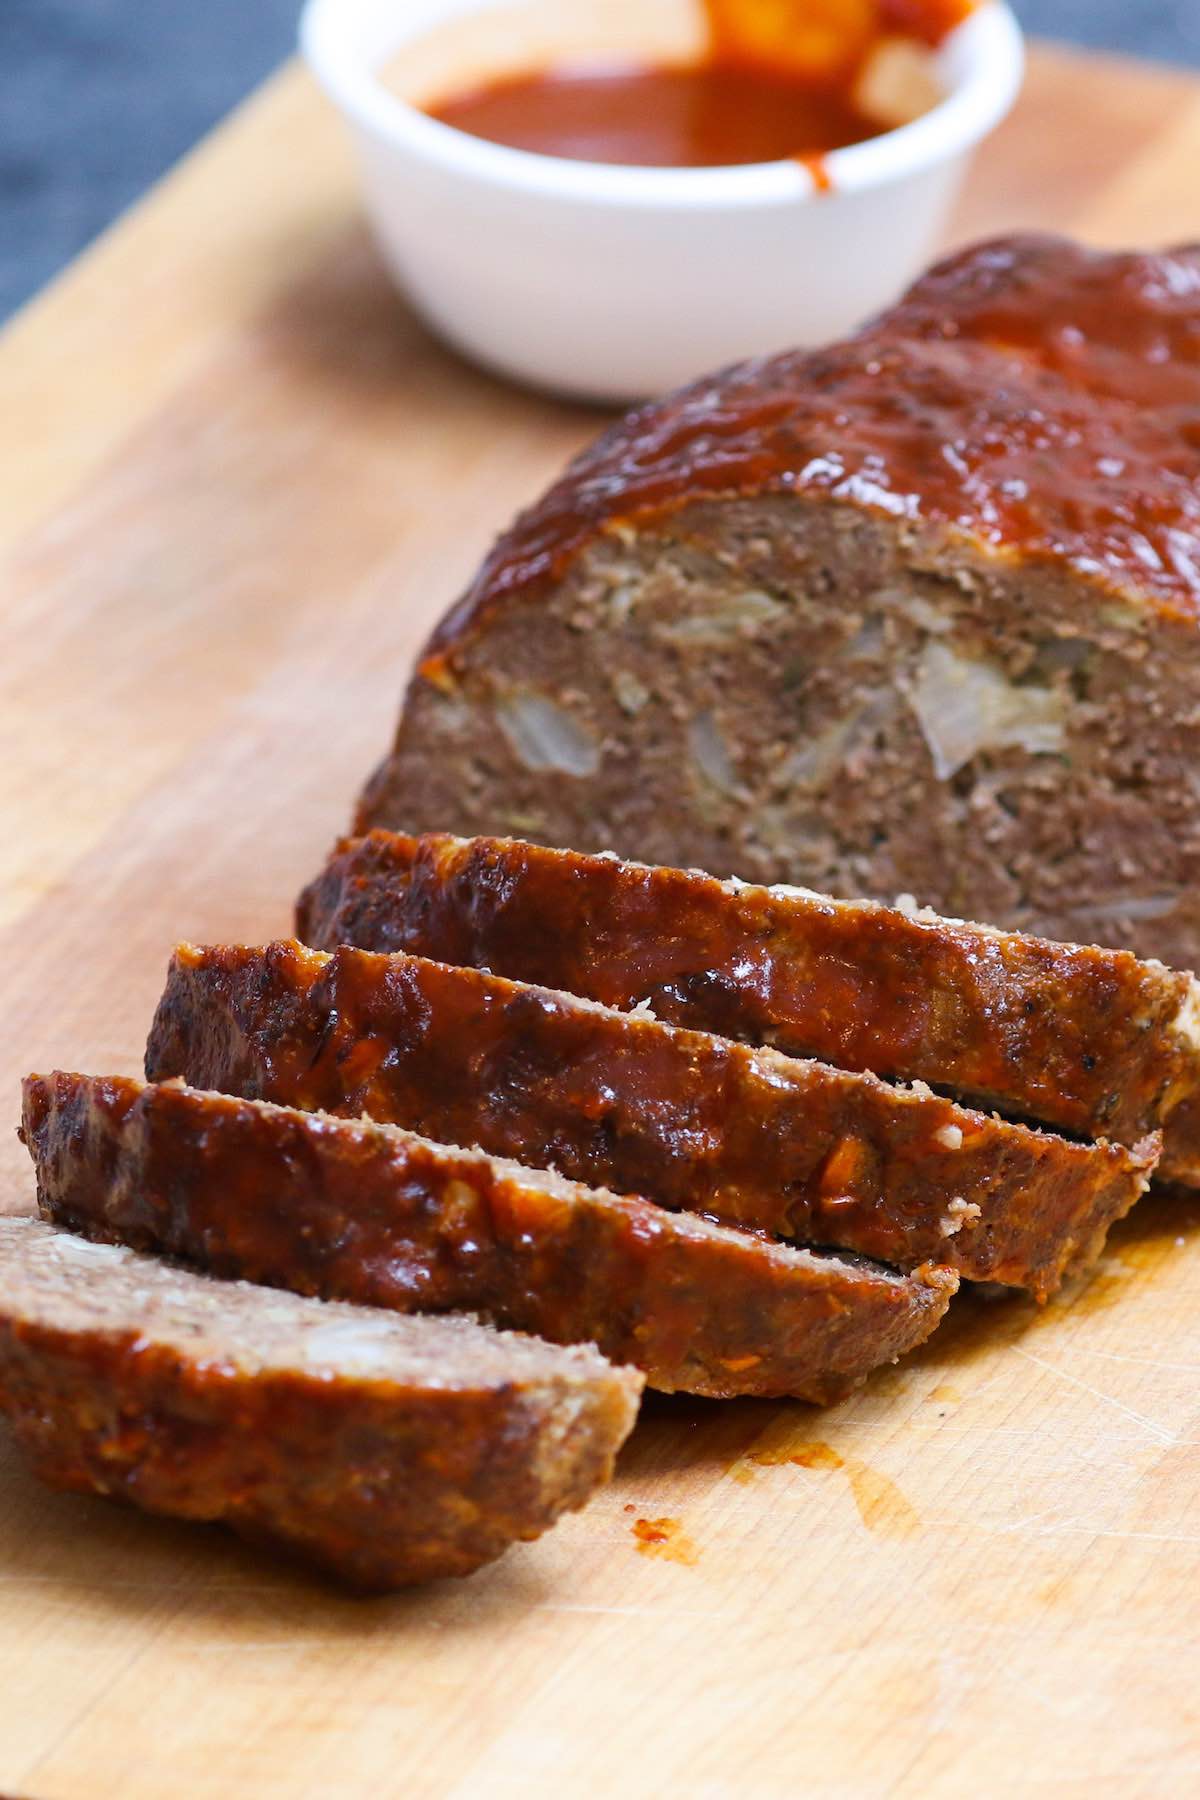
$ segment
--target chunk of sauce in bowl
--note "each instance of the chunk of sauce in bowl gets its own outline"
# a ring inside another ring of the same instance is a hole
[[[819,188],[828,185],[824,154],[870,139],[929,108],[940,97],[928,68],[928,46],[936,46],[970,12],[975,0],[705,0],[709,47],[703,59],[679,63],[572,62],[510,73],[451,93],[423,109],[440,122],[493,143],[548,156],[629,166],[724,167],[797,158],[808,165]]]

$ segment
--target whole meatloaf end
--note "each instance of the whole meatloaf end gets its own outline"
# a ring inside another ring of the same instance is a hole
[[[0,1219],[0,1405],[39,1475],[56,1487],[111,1496],[153,1513],[226,1524],[242,1535],[284,1549],[358,1587],[374,1591],[473,1571],[517,1541],[536,1538],[606,1481],[636,1415],[642,1379],[634,1370],[613,1368],[591,1349],[565,1349],[498,1332],[467,1318],[416,1320],[209,1278],[124,1249],[90,1242],[35,1220]]]
[[[299,902],[298,933],[309,944],[412,952],[578,993],[619,1009],[645,1003],[662,1019],[893,1079],[926,1081],[974,1102],[1078,1134],[1136,1146],[1148,1133],[1164,1130],[1163,1175],[1200,1186],[1200,987],[1193,978],[1124,952],[1049,942],[928,914],[713,878],[697,871],[660,868],[503,840],[379,833],[343,842]]]
[[[420,958],[340,949],[332,957],[286,942],[259,949],[177,950],[150,1038],[147,1075],[308,1109],[391,1122],[446,1142],[469,1146],[740,1226],[856,1252],[906,1268],[943,1261],[970,1278],[1027,1286],[1044,1299],[1070,1271],[1097,1255],[1111,1221],[1127,1212],[1146,1187],[1159,1145],[1152,1137],[1137,1150],[1083,1145],[969,1111],[927,1090],[900,1091],[867,1074],[849,1073],[614,1010],[574,996]]]
[[[1049,237],[1018,237],[970,248],[933,269],[892,312],[833,349],[747,362],[634,412],[608,430],[500,541],[418,660],[393,751],[363,794],[356,826],[494,833],[884,901],[908,892],[940,911],[1059,939],[1120,945],[1189,969],[1200,964],[1200,247],[1113,256]]]
[[[429,1142],[402,1130],[189,1090],[59,1074],[26,1082],[24,1133],[37,1167],[40,1206],[52,1217],[81,1231],[183,1256],[215,1272],[405,1312],[467,1309],[560,1343],[591,1342],[612,1359],[637,1364],[655,1388],[721,1397],[770,1394],[830,1403],[925,1339],[941,1320],[957,1283],[953,1273],[936,1267],[905,1277],[878,1266],[809,1253],[482,1155]]]

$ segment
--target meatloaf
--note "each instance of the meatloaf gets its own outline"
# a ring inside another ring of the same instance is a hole
[[[468,1309],[561,1343],[594,1342],[607,1356],[639,1365],[656,1388],[723,1397],[758,1394],[831,1402],[929,1336],[945,1312],[957,1280],[937,1267],[904,1277],[874,1265],[798,1250],[472,1152],[434,1144],[398,1129],[202,1093],[174,1084],[153,1086],[59,1074],[26,1082],[23,1134],[36,1162],[40,1205],[53,1219],[87,1233],[184,1256],[221,1275],[247,1277],[311,1294],[409,1311]]]
[[[1132,1146],[1160,1127],[1166,1132],[1162,1171],[1177,1181],[1200,1186],[1200,988],[1193,979],[1124,952],[1060,944],[875,904],[842,902],[804,891],[721,881],[693,870],[664,869],[496,839],[420,838],[378,832],[342,843],[298,904],[298,932],[310,944],[415,952],[562,989],[623,1009],[645,1003],[664,1020],[891,1078],[927,1081],[976,1102],[1088,1137],[1106,1137]]]
[[[362,795],[357,826],[495,833],[885,901],[907,892],[938,910],[1061,939],[1123,946],[1193,969],[1200,958],[1200,248],[1114,256],[1042,236],[979,244],[934,268],[892,312],[833,349],[747,362],[634,412],[606,431],[500,541],[419,658],[392,752]]]
[[[973,1278],[1029,1286],[1042,1298],[1098,1251],[1111,1220],[1126,1213],[1145,1188],[1159,1145],[1150,1138],[1137,1150],[1080,1145],[970,1111],[928,1091],[899,1091],[872,1077],[793,1059],[468,968],[342,948],[331,957],[285,941],[260,950],[231,947],[177,950],[150,1037],[146,1068],[151,1080],[182,1078],[197,1086],[348,1116],[392,1122],[444,1141],[467,1145],[742,1226],[862,1253],[909,1268],[940,1260]]]
[[[242,1535],[283,1548],[361,1588],[383,1589],[472,1571],[518,1540],[535,1539],[606,1480],[636,1416],[642,1377],[611,1366],[592,1349],[566,1349],[495,1331],[464,1317],[418,1320],[211,1279],[120,1248],[88,1242],[33,1219],[0,1219],[0,1404],[39,1474],[54,1486],[111,1496],[155,1513],[226,1523]]]

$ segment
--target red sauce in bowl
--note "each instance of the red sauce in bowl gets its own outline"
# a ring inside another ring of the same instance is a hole
[[[819,186],[828,186],[823,154],[876,136],[888,127],[866,113],[856,98],[857,79],[882,40],[899,35],[935,46],[970,13],[976,0],[704,0],[709,30],[709,54],[693,64],[556,66],[510,74],[450,95],[425,109],[436,120],[489,142],[554,157],[632,166],[679,167],[733,166],[799,158],[813,171]]]
[[[613,164],[666,167],[708,167],[759,163],[826,152],[877,135],[881,127],[859,110],[841,85],[816,84],[765,69],[709,60],[695,65],[555,68],[515,75],[455,95],[428,110],[437,120],[494,143],[556,157]]]

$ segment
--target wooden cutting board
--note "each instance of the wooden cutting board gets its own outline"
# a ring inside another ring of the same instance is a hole
[[[1176,1795],[1200,1788],[1200,1204],[1155,1197],[1116,1236],[1100,1271],[1071,1309],[965,1299],[930,1347],[838,1409],[651,1401],[612,1488],[584,1514],[470,1582],[377,1603],[346,1600],[208,1530],[157,1523],[37,1487],[0,1434],[0,1790],[24,1796],[590,1796]],[[287,930],[290,899],[347,818],[352,792],[385,744],[413,648],[504,521],[597,425],[598,416],[511,391],[437,349],[393,297],[357,222],[352,174],[336,125],[299,72],[286,71],[8,331],[0,345],[2,618],[0,669],[0,1092],[14,1115],[18,1074],[40,1064],[132,1073],[174,939],[260,938]],[[1200,235],[1200,81],[1041,49],[1020,111],[981,158],[955,237],[1021,224],[1071,229],[1102,242]],[[30,1205],[29,1167],[7,1134],[0,1150],[0,1205]],[[635,1538],[636,1519],[670,1520],[659,1546]]]

